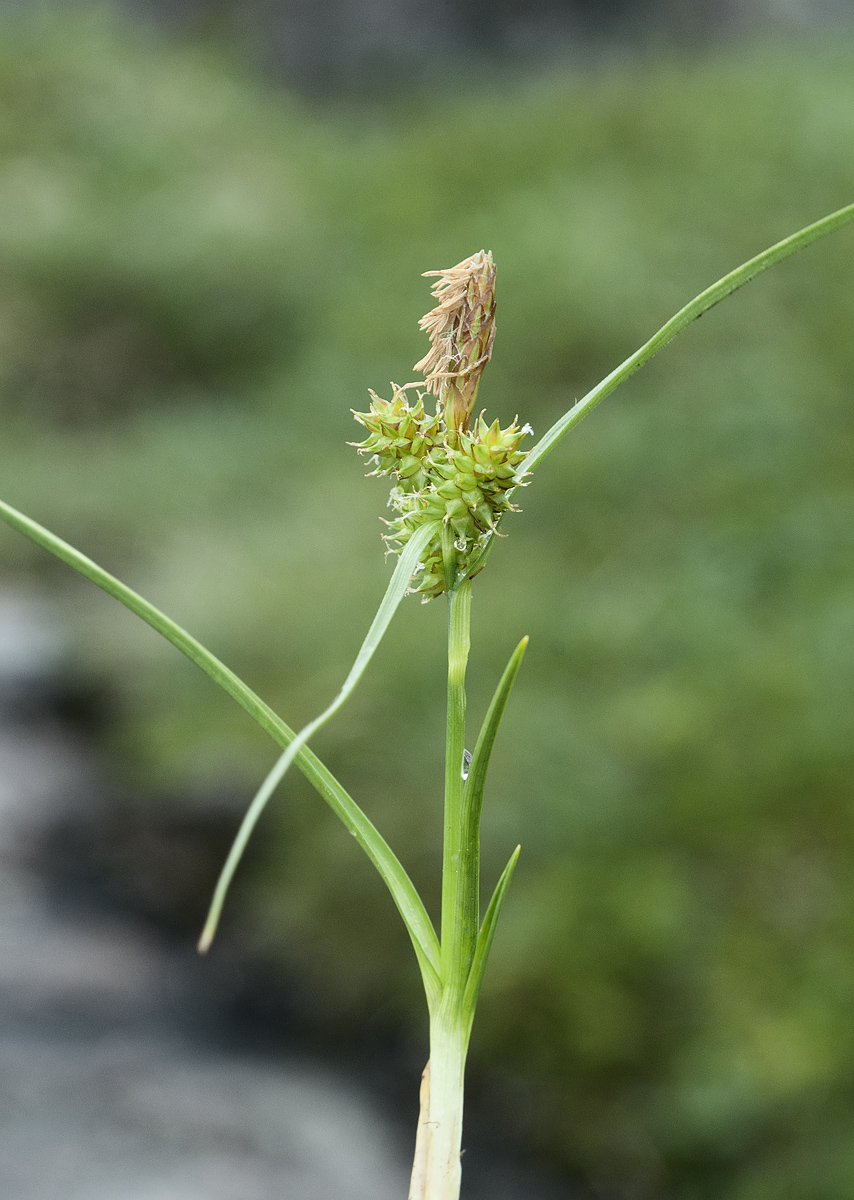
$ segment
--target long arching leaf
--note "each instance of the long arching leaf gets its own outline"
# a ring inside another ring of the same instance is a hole
[[[0,501],[0,519],[57,557],[121,603],[172,644],[216,682],[283,748],[292,745],[296,737],[294,731],[233,672],[186,631],[142,597],[62,539],[6,503]],[[435,992],[439,985],[439,950],[437,937],[422,901],[402,865],[376,828],[340,783],[308,747],[303,746],[296,753],[295,764],[356,839],[384,880],[403,919],[413,943],[428,993]]]
[[[571,429],[581,421],[593,408],[650,359],[689,324],[727,296],[770,267],[854,219],[853,203],[798,231],[746,262],[702,292],[676,314],[651,338],[572,407],[563,417],[558,420],[537,444],[520,466],[520,473],[531,472]]]
[[[317,717],[303,728],[280,757],[266,777],[247,810],[218,880],[206,922],[199,943],[200,952],[206,951],[214,936],[228,889],[252,832],[269,800],[298,754],[309,738],[338,712],[353,692],[387,629],[398,606],[408,590],[410,582],[424,551],[437,532],[437,525],[431,524],[418,528],[402,551],[385,595],[354,663],[341,689],[331,704]]]

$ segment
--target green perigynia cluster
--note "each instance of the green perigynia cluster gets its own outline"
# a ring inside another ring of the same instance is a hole
[[[440,303],[419,322],[431,338],[431,351],[413,368],[425,372],[425,390],[413,405],[405,393],[417,385],[393,386],[393,400],[387,401],[373,393],[369,412],[353,414],[370,434],[357,448],[376,462],[374,474],[391,476],[394,482],[388,503],[397,514],[385,539],[390,549],[398,553],[421,525],[439,522],[453,532],[457,573],[473,576],[484,566],[486,549],[504,513],[513,508],[509,494],[524,482],[519,466],[526,454],[518,448],[529,429],[514,422],[503,430],[497,420],[488,425],[482,415],[471,421],[482,372],[491,355],[495,331],[495,267],[490,252],[481,251],[449,269],[424,273],[440,277],[431,292]],[[425,600],[441,595],[446,589],[446,573],[440,533],[428,547],[412,583]],[[431,392],[437,396],[437,412],[428,412],[423,400]]]

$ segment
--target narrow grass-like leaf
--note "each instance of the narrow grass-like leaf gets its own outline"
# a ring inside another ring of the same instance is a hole
[[[309,738],[338,712],[353,692],[387,629],[396,609],[407,592],[412,577],[427,545],[436,537],[437,528],[434,523],[417,529],[402,551],[385,595],[354,663],[341,689],[333,701],[324,711],[301,730],[271,769],[248,808],[219,877],[199,944],[200,951],[205,953],[214,937],[227,892],[253,830],[272,795],[298,754]]]
[[[701,293],[672,317],[659,331],[580,400],[544,435],[520,466],[520,473],[531,472],[571,429],[581,421],[593,408],[650,359],[689,324],[727,296],[770,267],[854,219],[853,203],[804,228],[772,246],[726,275]]]
[[[451,687],[452,675],[449,669],[449,717],[446,768],[446,810],[442,913],[442,941],[443,981],[447,987],[454,978],[460,994],[464,993],[476,954],[479,932],[480,851],[480,822],[486,776],[495,738],[529,639],[525,636],[516,648],[500,680],[487,712],[469,765],[465,782],[461,778],[465,714],[461,677],[459,692]],[[466,608],[463,618],[465,630],[463,660],[468,648],[468,612]],[[449,638],[453,634],[455,623],[452,618],[449,627]]]
[[[218,684],[283,748],[293,744],[297,734],[236,675],[198,641],[150,603],[72,546],[14,508],[0,501],[0,519],[57,557],[121,603],[171,643]],[[304,746],[296,753],[296,765],[356,839],[384,880],[410,934],[429,995],[439,988],[439,949],[437,937],[422,901],[402,865],[373,824],[339,782],[311,750]]]
[[[522,847],[517,845],[497,884],[490,901],[479,932],[474,956],[463,998],[463,1018],[470,1033],[485,968],[494,937],[500,911]]]
[[[496,737],[510,694],[521,664],[529,639],[526,635],[515,649],[501,678],[494,694],[485,718],[471,759],[464,794],[464,819],[470,837],[477,834],[487,772]]]

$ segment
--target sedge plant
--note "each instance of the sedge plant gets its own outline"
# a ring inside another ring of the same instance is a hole
[[[205,952],[213,939],[227,891],[258,817],[293,763],[350,831],[382,877],[408,931],[421,973],[429,1016],[429,1059],[421,1080],[420,1108],[409,1200],[459,1200],[465,1060],[478,996],[501,908],[521,849],[514,849],[482,915],[480,907],[479,827],[490,755],[528,640],[520,640],[498,684],[471,753],[466,748],[466,668],[469,651],[472,583],[484,567],[518,489],[528,484],[543,461],[576,424],[698,316],[766,269],[854,219],[854,203],[800,230],[738,267],[696,297],[562,416],[530,450],[523,447],[530,427],[488,421],[477,407],[480,384],[495,338],[495,266],[490,254],[482,250],[452,268],[425,274],[438,277],[432,292],[438,303],[420,322],[432,346],[416,367],[425,380],[393,387],[389,401],[373,394],[368,412],[354,413],[368,435],[357,447],[392,484],[389,502],[394,513],[385,540],[398,559],[383,599],[347,679],[330,706],[298,734],[201,643],[137,593],[58,536],[0,500],[0,518],[113,596],[180,650],[215,681],[268,733],[282,751],[248,808],[220,876],[199,946]],[[403,598],[415,592],[426,601],[446,596],[448,663],[441,909],[438,933],[406,870],[370,819],[307,744],[312,735],[338,711],[353,692]]]

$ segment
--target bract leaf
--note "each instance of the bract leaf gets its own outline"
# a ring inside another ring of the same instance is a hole
[[[502,905],[522,847],[517,846],[502,874],[493,893],[478,935],[475,951],[463,998],[463,1018],[470,1033],[486,963],[489,955]]]
[[[854,219],[854,203],[823,218],[782,240],[740,266],[706,289],[678,312],[651,338],[581,399],[548,430],[519,467],[520,474],[532,471],[570,430],[582,420],[595,406],[648,361],[685,327],[727,296],[770,267]]]
[[[232,671],[198,641],[153,605],[64,540],[9,505],[0,500],[0,519],[54,555],[121,603],[177,648],[229,694],[282,748],[293,745],[296,733]],[[295,764],[356,839],[384,880],[410,934],[429,995],[439,988],[439,950],[437,937],[422,901],[402,865],[376,828],[336,778],[307,746],[302,746],[296,753]]]
[[[477,834],[488,766],[498,730],[527,646],[529,639],[526,635],[515,649],[501,678],[494,694],[479,734],[469,767],[464,793],[463,806],[467,835],[472,837]]]
[[[385,595],[352,667],[341,689],[331,704],[299,732],[271,769],[246,812],[219,877],[199,944],[200,952],[206,952],[214,936],[227,892],[251,834],[270,798],[308,739],[337,713],[353,692],[387,629],[396,609],[407,592],[413,574],[427,546],[435,537],[438,530],[437,523],[417,528],[402,551]],[[387,884],[391,885],[384,872],[384,866],[373,860]],[[401,908],[401,913],[412,935],[406,915]],[[434,964],[438,970],[438,944]]]

